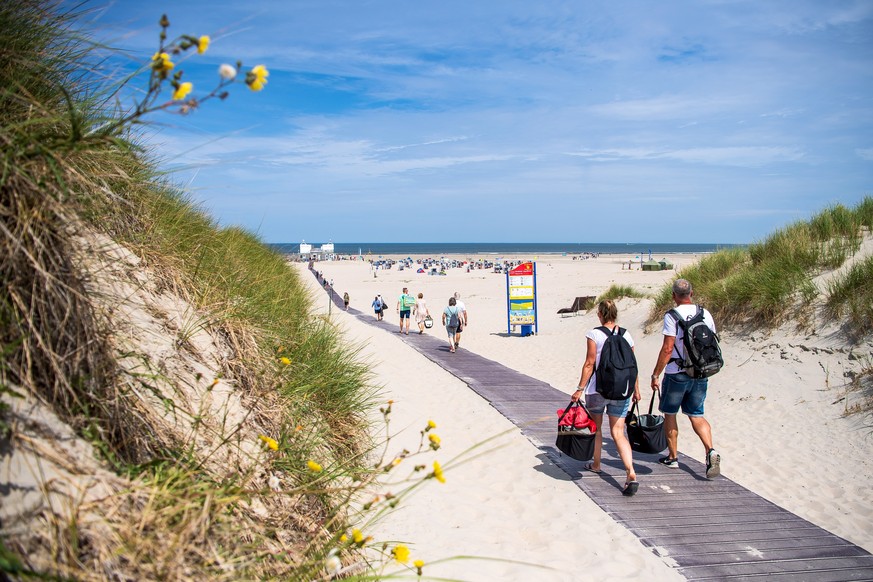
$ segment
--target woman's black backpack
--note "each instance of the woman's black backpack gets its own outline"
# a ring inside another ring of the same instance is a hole
[[[625,400],[633,395],[638,374],[637,363],[633,349],[624,337],[625,329],[616,326],[613,331],[604,326],[596,328],[607,335],[606,343],[602,346],[599,365],[595,368],[596,378],[596,391],[608,400]]]

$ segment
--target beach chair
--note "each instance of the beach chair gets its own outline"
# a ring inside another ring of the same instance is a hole
[[[563,317],[567,314],[576,315],[578,311],[583,311],[589,309],[595,298],[594,296],[584,296],[582,297],[576,297],[573,303],[570,307],[560,309],[556,312]]]

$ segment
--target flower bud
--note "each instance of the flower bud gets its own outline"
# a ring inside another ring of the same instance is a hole
[[[218,71],[221,78],[227,80],[232,80],[236,77],[237,73],[237,69],[231,65],[227,64],[223,64],[219,67]]]

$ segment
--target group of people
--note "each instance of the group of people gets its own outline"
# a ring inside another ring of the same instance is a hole
[[[711,426],[704,416],[704,405],[708,384],[708,377],[691,377],[679,364],[685,360],[685,348],[683,340],[684,329],[670,313],[664,316],[662,346],[652,372],[650,385],[652,390],[660,390],[659,412],[663,413],[668,455],[659,459],[659,463],[669,468],[678,468],[678,428],[677,415],[680,409],[689,419],[706,452],[706,477],[711,480],[720,474],[720,456],[713,447]],[[604,329],[613,334],[620,334],[633,349],[634,343],[631,333],[616,326],[618,312],[614,301],[600,301],[597,311],[601,326],[588,332],[586,357],[577,390],[571,395],[574,402],[584,399],[585,406],[597,426],[593,458],[586,466],[587,470],[597,473],[601,472],[603,413],[607,415],[611,434],[626,472],[626,480],[621,493],[631,497],[640,486],[633,466],[632,449],[625,432],[626,417],[632,402],[638,402],[641,398],[638,376],[631,396],[625,399],[605,399],[597,390],[597,373],[603,347],[608,337]],[[697,307],[692,301],[692,287],[690,281],[679,279],[673,284],[672,293],[676,313],[687,321],[697,314]],[[716,329],[712,314],[703,309],[704,324],[715,334]]]
[[[433,321],[423,293],[419,292],[416,297],[410,294],[408,288],[404,287],[397,301],[396,310],[399,317],[399,333],[409,335],[410,321],[413,317],[419,329],[419,334],[423,334],[425,329],[431,327]],[[468,325],[468,314],[465,304],[461,301],[459,292],[455,292],[449,299],[447,305],[442,314],[442,324],[447,331],[450,347],[450,352],[454,353],[459,346],[463,329]],[[381,295],[376,295],[372,303],[376,319],[382,320],[388,305]]]

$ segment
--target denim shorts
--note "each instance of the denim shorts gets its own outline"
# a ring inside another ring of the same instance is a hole
[[[409,319],[410,317],[411,310],[406,309],[408,310],[400,310],[400,319]]]
[[[677,414],[680,408],[684,414],[690,417],[700,417],[704,415],[704,402],[707,394],[708,378],[693,378],[684,373],[665,374],[660,393],[660,401],[659,410],[665,414]]]
[[[600,393],[585,394],[585,404],[590,414],[603,414],[604,409],[609,417],[625,417],[630,409],[632,398],[628,398],[623,400],[606,400]]]

